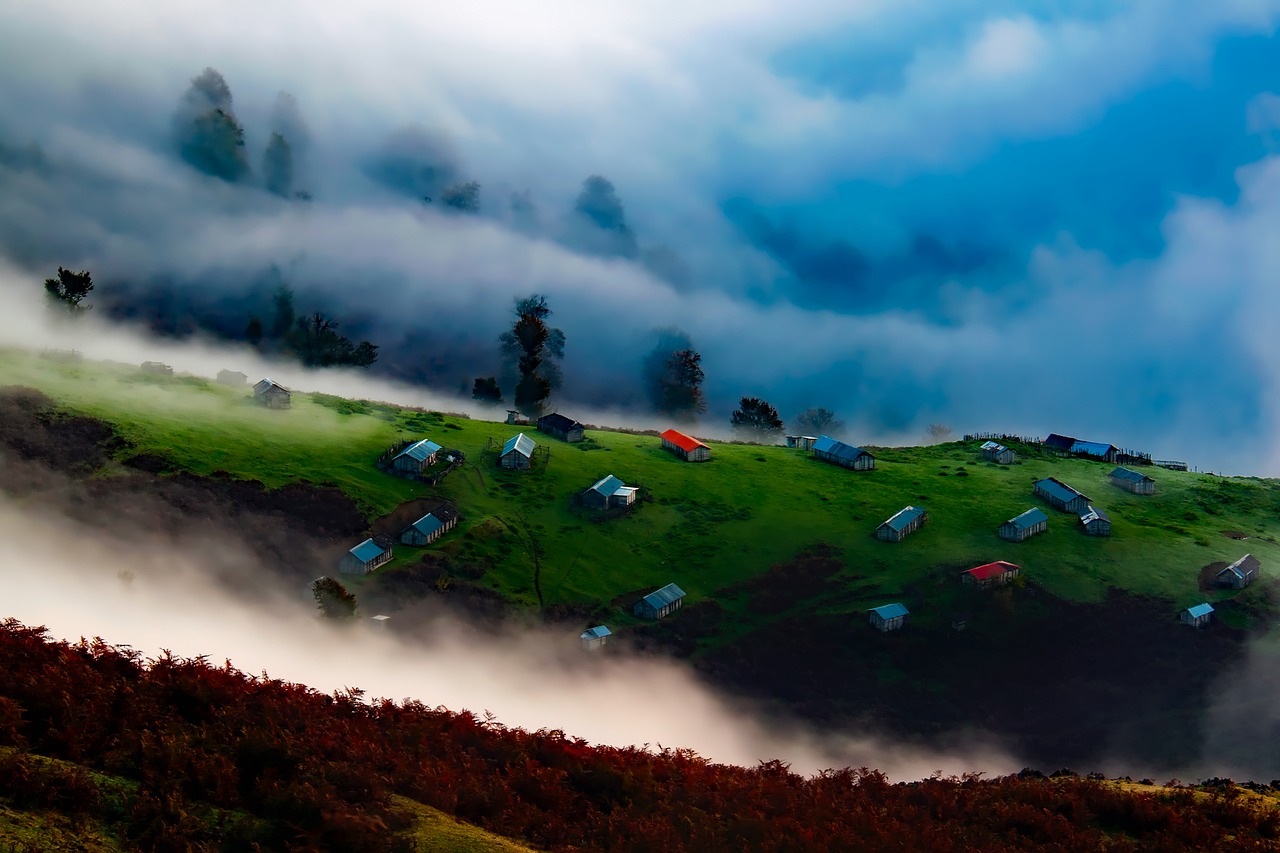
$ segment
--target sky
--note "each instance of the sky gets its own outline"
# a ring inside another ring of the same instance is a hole
[[[138,0],[101,4],[0,0],[0,255],[11,269],[0,288],[34,288],[60,265],[93,270],[103,301],[127,295],[241,325],[279,279],[293,286],[301,303],[334,313],[347,331],[382,345],[378,376],[424,383],[446,394],[500,368],[495,338],[509,321],[513,297],[544,292],[568,341],[558,404],[643,413],[640,363],[662,328],[681,327],[702,353],[710,404],[706,426],[723,425],[740,395],[764,396],[788,418],[810,405],[837,410],[852,443],[917,440],[930,422],[962,431],[1077,434],[1227,473],[1280,475],[1280,360],[1275,273],[1280,266],[1280,1],[810,2],[575,2],[307,3],[190,2],[178,7]],[[210,66],[226,77],[244,133],[252,175],[235,186],[196,171],[177,154],[172,121],[192,78]],[[313,201],[280,200],[262,189],[263,151],[271,131],[284,127],[295,143],[297,183]],[[451,180],[481,183],[479,215],[449,215],[420,176],[425,165]],[[585,178],[604,175],[616,190],[603,219],[574,212]],[[278,92],[292,94],[297,109],[281,110]]]

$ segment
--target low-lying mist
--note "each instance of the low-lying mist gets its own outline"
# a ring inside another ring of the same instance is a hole
[[[368,612],[351,624],[321,620],[304,598],[304,589],[283,587],[234,533],[172,538],[127,528],[108,533],[73,524],[51,508],[37,509],[0,497],[0,580],[5,590],[0,616],[46,627],[57,638],[97,637],[155,655],[166,649],[180,656],[206,655],[237,667],[329,691],[358,687],[370,698],[415,699],[431,705],[493,713],[502,724],[529,729],[559,729],[594,743],[692,749],[714,761],[747,765],[778,758],[805,774],[832,767],[873,766],[898,779],[922,778],[936,771],[1005,773],[1021,766],[987,737],[977,733],[957,738],[956,749],[944,753],[884,739],[869,733],[820,731],[765,716],[715,693],[679,664],[662,659],[581,651],[576,638],[524,626],[482,631],[445,616],[406,632],[374,627]]]

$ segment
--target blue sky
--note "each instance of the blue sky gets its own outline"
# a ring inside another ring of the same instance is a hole
[[[386,0],[367,5],[195,0],[181,9],[133,0],[101,8],[63,0],[34,5],[0,1],[0,145],[39,144],[49,166],[0,165],[0,253],[39,276],[59,263],[92,267],[103,281],[163,282],[190,301],[241,299],[273,264],[384,347],[383,370],[412,370],[398,355],[426,337],[439,349],[430,379],[447,388],[496,366],[495,338],[512,295],[545,290],[568,337],[565,398],[639,408],[638,364],[658,327],[681,326],[703,352],[716,423],[742,393],[767,396],[788,416],[811,404],[836,408],[850,424],[850,441],[912,440],[932,421],[963,429],[1076,432],[1223,469],[1280,474],[1280,349],[1273,325],[1280,203],[1272,201],[1280,139],[1280,2],[826,2],[584,3],[451,2],[411,8]],[[311,141],[300,170],[316,201],[303,211],[249,186],[229,187],[186,168],[168,141],[169,120],[190,79],[208,64],[225,74],[256,166],[279,89],[295,95]],[[425,208],[403,188],[378,182],[376,165],[396,132],[482,186],[480,217],[453,218]],[[602,173],[614,184],[639,256],[571,213],[584,177]],[[515,215],[511,193],[525,192],[533,207]]]

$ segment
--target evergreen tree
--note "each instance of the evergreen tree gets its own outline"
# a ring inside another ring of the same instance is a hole
[[[47,306],[55,312],[72,316],[83,314],[90,310],[92,306],[81,305],[82,301],[94,288],[90,271],[85,270],[78,273],[59,266],[57,278],[47,278],[44,283]]]
[[[273,132],[265,150],[263,166],[265,185],[269,192],[285,198],[292,198],[294,177],[292,149],[285,137],[280,132]]]
[[[686,420],[692,420],[707,409],[701,386],[705,376],[700,364],[702,355],[690,347],[670,354],[664,364],[664,369],[659,381],[660,388],[658,412]]]
[[[731,414],[731,423],[736,433],[753,438],[768,438],[776,436],[783,431],[784,425],[775,407],[762,399],[744,396],[740,401],[740,407]]]

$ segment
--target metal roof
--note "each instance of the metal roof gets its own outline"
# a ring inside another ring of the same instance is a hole
[[[1071,437],[1058,434],[1051,434],[1043,440],[1042,445],[1065,450],[1069,450],[1077,440]]]
[[[1187,607],[1186,612],[1193,617],[1196,618],[1207,615],[1214,612],[1214,608],[1208,603],[1202,603],[1188,608]]]
[[[264,378],[254,385],[255,391],[264,392],[272,388],[278,389],[287,393],[290,390],[268,378]]]
[[[442,446],[428,439],[423,439],[410,445],[403,450],[395,457],[396,459],[407,456],[420,462],[425,460],[442,449]]]
[[[909,615],[909,611],[905,606],[900,603],[893,603],[869,609],[869,611],[878,614],[881,618],[886,620],[898,617]]]
[[[560,431],[567,432],[575,428],[585,428],[584,425],[577,421],[558,413],[551,413],[538,418],[538,427],[541,429],[550,429]]]
[[[1084,496],[1072,487],[1054,478],[1046,478],[1035,482],[1035,488],[1065,503]]]
[[[912,506],[907,506],[883,523],[896,532],[900,532],[913,521],[926,513],[923,508]]]
[[[1104,510],[1088,505],[1085,512],[1080,514],[1080,519],[1081,523],[1088,524],[1099,519],[1110,524],[1111,520]]]
[[[608,496],[616,494],[625,487],[624,483],[614,475],[610,474],[595,483],[589,490]]]
[[[385,550],[370,538],[365,540],[358,545],[350,549],[349,553],[363,563],[367,563],[385,553]]]
[[[987,441],[981,445],[980,449],[985,450],[991,450],[998,453],[1007,450],[1005,446],[994,441]]]
[[[613,635],[608,627],[601,625],[586,630],[580,635],[581,639],[601,639]]]
[[[844,443],[824,435],[818,438],[814,445],[814,451],[819,451],[843,459],[854,460],[863,455],[871,455],[867,450]]]
[[[535,442],[522,432],[513,437],[506,442],[503,447],[502,456],[505,456],[514,451],[525,457],[531,457],[536,446]]]
[[[1260,568],[1260,562],[1251,554],[1247,554],[1217,573],[1219,577],[1226,572],[1230,572],[1242,579],[1246,579],[1251,576],[1257,574]]]
[[[1110,473],[1109,477],[1134,482],[1141,482],[1154,479],[1149,476],[1123,467],[1118,467]]]
[[[1081,440],[1075,440],[1070,449],[1070,453],[1079,453],[1104,458],[1112,451],[1119,449],[1108,443],[1093,442]]]
[[[674,583],[670,583],[665,586],[643,597],[643,599],[648,605],[656,610],[685,597],[686,593]]]
[[[660,435],[660,438],[673,444],[686,452],[691,452],[700,447],[706,447],[708,446],[698,440],[673,429],[668,429]]]
[[[1007,522],[1019,529],[1026,529],[1042,522],[1047,522],[1048,518],[1046,514],[1038,508],[1032,508],[1011,519]]]
[[[412,527],[417,530],[425,536],[429,536],[437,531],[441,530],[445,526],[443,521],[430,512],[413,523]]]
[[[995,577],[1011,572],[1020,571],[1020,567],[1014,564],[1002,561],[997,561],[967,570],[965,573],[979,580],[983,580]]]

